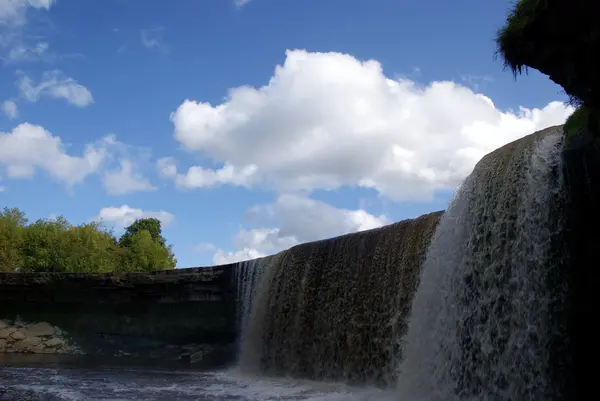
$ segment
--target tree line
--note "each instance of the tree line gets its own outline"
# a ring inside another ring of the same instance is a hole
[[[26,214],[17,208],[4,208],[0,213],[0,272],[82,272],[93,273],[116,272],[146,272],[160,270],[175,269],[176,262],[171,245],[167,245],[162,233],[160,220],[153,218],[139,219],[126,228],[123,234],[118,238],[100,222],[94,222],[77,225],[72,225],[62,216],[55,219],[39,219],[29,224]]]

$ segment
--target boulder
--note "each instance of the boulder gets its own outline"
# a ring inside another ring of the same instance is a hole
[[[42,339],[38,337],[28,336],[26,338],[20,341],[20,343],[29,348],[33,347],[41,343],[42,341]]]
[[[10,337],[15,340],[22,340],[26,338],[27,336],[27,335],[24,331],[20,330],[16,330],[10,334]]]
[[[48,347],[57,347],[61,346],[65,344],[64,340],[63,340],[59,338],[53,338],[43,343]]]
[[[41,322],[26,326],[26,330],[29,336],[35,336],[37,337],[54,335],[56,330],[53,326],[46,322]]]
[[[0,339],[8,339],[12,333],[16,331],[16,329],[9,327],[5,328],[0,329]]]
[[[17,352],[21,352],[21,353],[29,351],[30,348],[32,348],[22,341],[18,341],[14,343],[13,344],[14,350]]]
[[[6,321],[0,320],[0,329],[4,329],[10,326]]]
[[[39,343],[31,348],[30,351],[37,354],[40,354],[44,352],[45,346],[43,343]]]
[[[47,354],[55,354],[57,353],[57,349],[55,348],[47,347],[43,349],[42,353]]]

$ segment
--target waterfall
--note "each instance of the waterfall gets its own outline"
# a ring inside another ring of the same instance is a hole
[[[239,338],[239,348],[245,341],[248,326],[258,285],[263,274],[265,263],[266,265],[271,257],[266,257],[246,261],[238,262],[234,268],[234,287],[237,291],[236,296],[237,307],[236,307]]]
[[[398,340],[406,330],[406,321],[424,255],[440,215],[439,212],[375,229],[296,246],[273,257],[263,267],[263,273],[254,296],[252,311],[241,351],[240,364],[242,371],[255,374],[282,375],[314,379],[334,379],[354,383],[368,383],[387,385],[395,382],[396,362],[400,345]],[[249,303],[245,303],[242,310],[246,317]],[[244,295],[242,303],[249,299]]]
[[[434,213],[376,229],[300,245],[261,261],[241,263],[238,275],[242,335],[240,369],[248,373],[330,380],[395,387],[401,401],[463,401],[564,400],[572,346],[565,335],[567,316],[567,249],[564,227],[566,200],[562,174],[562,127],[552,127],[516,141],[485,156],[457,191],[446,213]]]
[[[414,298],[407,331],[403,341],[403,358],[399,367],[397,389],[401,400],[415,401],[490,400],[498,401],[560,399],[555,366],[560,365],[555,350],[565,346],[559,318],[566,285],[560,274],[565,254],[561,239],[562,218],[561,133],[560,127],[554,127],[514,142],[484,157],[458,190],[448,210],[443,216],[435,233],[422,270],[420,284]]]

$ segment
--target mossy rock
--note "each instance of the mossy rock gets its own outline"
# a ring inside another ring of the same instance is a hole
[[[600,120],[599,113],[594,111],[585,105],[582,105],[568,118],[563,127],[564,135],[564,143],[565,147],[570,148],[574,143],[575,138],[580,139],[576,142],[581,146],[584,142],[600,151]]]
[[[581,106],[567,119],[564,125],[564,129],[565,143],[568,146],[573,137],[577,135],[585,135],[588,131],[588,124],[590,116],[589,109],[585,106]]]
[[[600,107],[600,65],[597,55],[600,50],[600,26],[597,22],[597,12],[598,6],[595,1],[573,0],[520,0],[514,6],[507,17],[505,25],[498,31],[496,38],[497,54],[502,57],[505,65],[516,75],[526,72],[528,68],[537,69],[562,87],[569,96],[573,104],[585,103],[596,108]]]

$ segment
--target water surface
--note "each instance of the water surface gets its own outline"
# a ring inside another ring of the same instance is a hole
[[[20,401],[41,400],[45,401],[80,400],[126,401],[139,400],[162,401],[207,401],[211,400],[224,401],[228,400],[243,401],[293,400],[312,401],[342,401],[393,400],[393,394],[381,389],[367,389],[352,387],[343,384],[315,382],[305,380],[257,378],[239,374],[234,370],[208,371],[195,371],[183,368],[130,365],[120,366],[114,363],[99,362],[88,359],[58,359],[38,358],[17,358],[0,360],[0,401]]]

